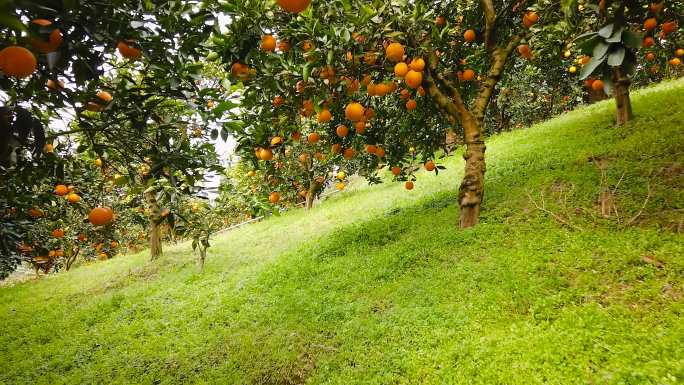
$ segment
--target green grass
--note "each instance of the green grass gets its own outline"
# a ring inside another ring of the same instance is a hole
[[[481,225],[469,230],[457,230],[458,208],[454,199],[463,163],[458,156],[446,159],[447,170],[438,176],[422,174],[411,193],[398,184],[356,186],[324,202],[312,212],[296,211],[219,236],[210,250],[206,272],[198,274],[188,244],[170,247],[161,261],[150,263],[146,254],[125,256],[43,279],[0,289],[0,384],[576,384],[681,384],[684,380],[684,240],[681,232],[684,201],[682,169],[684,162],[684,80],[642,90],[633,97],[637,119],[627,127],[612,127],[612,102],[598,103],[528,129],[498,136],[489,140],[486,198]],[[602,218],[596,208],[602,184],[612,189],[620,218]],[[543,193],[545,208],[567,223],[535,208],[530,196],[539,204]],[[604,183],[597,163],[605,170]]]

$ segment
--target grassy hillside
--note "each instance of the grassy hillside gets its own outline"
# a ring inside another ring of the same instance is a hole
[[[218,237],[210,250],[206,272],[198,274],[188,245],[171,246],[162,260],[151,264],[145,253],[121,257],[37,281],[0,289],[0,384],[541,384],[681,384],[684,380],[684,252],[683,219],[684,80],[640,91],[634,98],[636,122],[620,129],[611,126],[613,106],[610,102],[590,106],[532,128],[502,135],[489,141],[486,199],[481,226],[465,231],[456,229],[459,214],[454,195],[461,175],[461,159],[457,155],[444,162],[448,169],[437,177],[423,174],[410,193],[399,184],[361,185],[337,195],[310,212],[296,211]],[[610,211],[609,219],[599,214],[601,200]]]

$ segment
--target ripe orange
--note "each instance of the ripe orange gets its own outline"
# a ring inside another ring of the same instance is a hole
[[[63,81],[59,80],[57,81],[51,80],[53,79],[48,79],[46,83],[46,86],[49,90],[54,91],[58,91],[63,90],[65,85]]]
[[[381,158],[385,156],[385,150],[381,147],[378,146],[375,152],[376,155]]]
[[[604,89],[604,83],[602,80],[598,79],[592,83],[592,89],[595,91],[599,91]]]
[[[472,81],[475,77],[475,73],[472,69],[468,69],[464,71],[462,76],[464,81]]]
[[[103,163],[102,159],[98,158],[94,160],[94,162],[97,167],[102,167]]]
[[[78,194],[74,193],[71,193],[67,195],[67,201],[73,204],[78,203],[81,199],[81,198]]]
[[[51,234],[52,234],[52,236],[56,238],[60,238],[64,236],[65,234],[64,230],[60,228],[56,228],[58,229],[54,229]]]
[[[275,204],[279,202],[280,200],[280,194],[277,192],[272,192],[269,196],[269,202],[273,204]]]
[[[406,74],[405,80],[406,82],[409,87],[414,89],[418,87],[422,84],[423,78],[422,74],[423,73],[411,70]]]
[[[655,60],[655,54],[651,52],[648,52],[645,57],[647,61],[651,62]]]
[[[414,71],[421,72],[424,70],[426,62],[421,58],[419,56],[418,58],[414,58],[409,65],[410,69]]]
[[[408,190],[412,190],[414,187],[414,183],[411,181],[407,181],[405,184],[405,188]]]
[[[409,90],[405,89],[403,89],[400,91],[400,95],[401,99],[408,99],[410,97],[410,93]]]
[[[349,159],[353,158],[354,154],[354,150],[351,148],[346,148],[343,153],[344,158],[349,160]]]
[[[309,134],[307,138],[309,143],[310,143],[314,144],[318,142],[320,138],[319,134],[317,132],[313,132]]]
[[[371,144],[367,144],[365,147],[365,148],[368,153],[375,154],[377,150],[377,148],[376,146]]]
[[[358,134],[362,134],[365,132],[366,128],[366,122],[362,120],[355,122],[355,132]]]
[[[678,26],[676,21],[671,21],[662,24],[662,32],[666,34],[668,34],[676,31],[678,27]]]
[[[417,90],[419,95],[419,96],[423,97],[427,94],[426,93],[425,89],[421,86],[420,87],[419,86]]]
[[[59,249],[55,250],[55,257],[56,257],[60,258],[64,256],[64,251],[62,249]]]
[[[35,219],[39,218],[44,216],[44,215],[43,211],[35,207],[33,207],[28,210],[29,217],[30,216]]]
[[[341,150],[341,145],[339,144],[333,144],[331,147],[331,153],[336,154],[338,154]]]
[[[110,102],[113,98],[111,94],[109,92],[105,91],[98,91],[96,95],[98,98],[105,102]]]
[[[67,194],[68,192],[68,188],[66,185],[60,184],[58,186],[57,184],[54,190],[54,193],[59,196],[63,196]]]
[[[248,66],[239,62],[236,62],[232,64],[231,69],[231,75],[238,78],[242,79],[246,79],[247,78],[249,74],[249,70]]]
[[[467,42],[474,42],[476,38],[476,33],[474,30],[470,29],[466,31],[463,36],[464,36],[464,40]]]
[[[272,138],[270,142],[272,147],[278,146],[279,145],[283,143],[283,138],[279,136],[276,136]]]
[[[399,43],[394,42],[388,45],[385,50],[385,55],[388,60],[392,62],[398,62],[402,60],[405,52],[403,46]]]
[[[374,90],[374,94],[377,96],[385,96],[390,92],[390,88],[387,84],[383,83],[380,83],[375,86]]]
[[[260,159],[265,161],[269,161],[273,159],[273,153],[271,149],[262,148],[259,152],[259,157]]]
[[[336,129],[337,136],[343,138],[341,137],[345,137],[348,135],[349,131],[348,127],[344,125],[339,125]]]
[[[283,40],[278,43],[278,50],[285,53],[289,51],[290,50],[290,46],[288,41]]]
[[[88,218],[91,223],[95,226],[103,226],[109,224],[113,219],[113,212],[110,208],[106,207],[96,207],[90,211]]]
[[[0,50],[0,70],[7,76],[18,78],[24,78],[30,76],[36,69],[37,65],[37,61],[34,55],[27,48],[16,46],[10,46]]]
[[[673,66],[677,66],[681,65],[681,60],[678,58],[672,58],[669,62],[669,64]]]
[[[115,240],[113,240],[110,242],[110,246],[115,249],[116,248],[118,248],[119,244],[119,242]]]
[[[437,16],[435,20],[435,24],[439,27],[441,27],[445,25],[446,23],[446,19],[442,16]]]
[[[303,42],[302,48],[304,52],[308,52],[312,50],[314,47],[313,43],[311,41],[307,40]]]
[[[407,110],[411,111],[416,109],[417,107],[417,103],[415,100],[411,99],[409,99],[406,104],[406,106]]]
[[[646,31],[650,31],[656,28],[658,23],[656,18],[649,18],[647,19],[646,19],[643,25],[643,27]]]
[[[645,37],[642,44],[644,46],[642,47],[648,48],[652,47],[655,43],[654,39],[651,37]]]
[[[279,96],[276,96],[272,102],[273,106],[276,108],[277,108],[283,105],[285,100],[282,96],[278,95]]]
[[[393,166],[391,169],[392,174],[396,176],[397,176],[401,174],[401,168],[397,166]]]
[[[261,41],[261,46],[260,46],[263,51],[270,52],[274,52],[276,48],[276,43],[277,45],[276,39],[271,35],[263,35]]]
[[[362,120],[364,117],[365,109],[360,103],[356,102],[352,102],[347,105],[345,109],[345,117],[349,120],[355,122]]]
[[[588,64],[591,60],[591,57],[586,55],[585,55],[578,59],[579,64],[584,65]]]
[[[117,44],[117,48],[119,52],[123,57],[128,59],[135,60],[139,59],[142,55],[141,50],[132,45],[134,42],[133,40],[129,40],[126,42],[120,40]]]
[[[532,53],[529,46],[530,45],[524,44],[517,46],[517,49],[519,53],[523,58],[530,59],[532,58]]]
[[[277,4],[287,12],[297,13],[301,12],[309,6],[311,0],[276,0]]]
[[[684,57],[684,48],[680,48],[675,51],[675,57],[682,58],[680,57]]]
[[[425,169],[430,172],[435,170],[435,165],[434,161],[430,160],[424,164]]]
[[[46,153],[52,153],[54,152],[54,148],[53,144],[47,143],[46,143],[43,149],[43,152]]]
[[[324,108],[318,115],[317,119],[318,123],[325,123],[329,122],[332,118],[332,115],[328,108]]]
[[[46,27],[52,25],[52,21],[46,19],[42,19],[38,18],[40,19],[35,19],[31,21],[31,23],[44,27]]]

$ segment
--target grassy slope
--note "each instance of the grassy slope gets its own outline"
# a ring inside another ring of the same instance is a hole
[[[684,236],[655,229],[680,221],[684,200],[682,188],[684,81],[642,91],[634,98],[637,121],[624,128],[610,127],[613,107],[609,102],[588,107],[526,130],[502,135],[490,140],[486,205],[480,227],[462,232],[455,228],[458,213],[454,195],[461,171],[458,156],[447,160],[448,170],[436,177],[423,174],[412,193],[395,183],[359,188],[335,196],[310,213],[297,211],[220,236],[210,251],[206,273],[197,275],[188,245],[169,248],[161,261],[150,264],[144,254],[123,257],[38,281],[0,289],[0,383],[51,384],[71,383],[344,384],[648,384],[672,384],[684,382],[684,259]],[[625,172],[616,194],[622,224],[640,210],[651,174],[661,174],[636,228],[618,229],[615,220],[598,219],[595,209],[600,181],[596,160],[606,163],[608,182],[614,186]],[[547,207],[583,230],[562,225],[530,204],[526,190],[538,200],[543,189]],[[648,254],[664,264],[660,268],[641,259]]]

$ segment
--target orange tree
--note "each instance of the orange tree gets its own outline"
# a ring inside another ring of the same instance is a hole
[[[569,38],[575,38],[566,45],[563,56],[578,63],[569,66],[569,71],[574,74],[580,66],[579,80],[585,80],[587,86],[596,91],[603,91],[614,96],[617,108],[616,119],[618,125],[624,124],[632,118],[632,110],[630,96],[630,87],[637,72],[650,72],[653,76],[660,72],[660,65],[669,66],[673,73],[681,72],[681,61],[684,57],[684,31],[679,27],[684,20],[684,1],[662,1],[648,4],[637,0],[602,0],[594,4],[578,4],[571,20],[574,27],[566,29],[566,34],[570,32]]]
[[[407,181],[407,188],[413,188],[414,168],[408,166],[414,155],[428,170],[437,172],[439,168],[434,162],[435,152],[449,145],[454,132],[461,132],[465,145],[465,174],[461,184],[458,199],[461,210],[460,226],[469,227],[477,224],[484,191],[485,158],[484,119],[494,91],[519,47],[538,30],[542,22],[559,19],[560,11],[544,2],[446,1],[296,1],[284,0],[276,2],[249,0],[218,5],[216,11],[230,16],[227,33],[217,34],[208,41],[230,67],[234,79],[244,84],[241,115],[245,125],[234,131],[241,145],[238,149],[246,158],[257,159],[261,148],[269,149],[265,159],[274,159],[276,152],[285,156],[283,147],[272,147],[269,141],[276,135],[291,141],[294,133],[305,127],[302,137],[316,132],[329,151],[325,153],[343,164],[345,158],[354,159],[369,145],[375,146],[375,156],[359,163],[361,174],[374,179],[379,166],[389,166],[397,179]],[[341,124],[349,128],[350,134],[341,138],[335,134]],[[332,146],[338,144],[340,153],[333,154]]]
[[[39,176],[49,175],[49,166],[41,152],[56,139],[74,144],[65,151],[69,153],[91,153],[121,172],[121,183],[129,183],[132,165],[141,165],[151,158],[150,173],[154,178],[169,177],[176,191],[186,194],[195,193],[194,186],[212,157],[207,143],[213,134],[206,124],[213,116],[206,101],[219,91],[199,87],[202,53],[200,47],[216,20],[197,2],[157,1],[115,1],[98,3],[7,1],[0,4],[0,79],[3,129],[0,149],[3,171],[26,184],[23,196],[4,196],[3,210],[17,206],[16,202],[37,201]],[[184,105],[192,114],[192,121],[202,127],[197,138],[185,140],[180,133],[190,119],[175,114],[172,121],[155,114],[156,108],[170,100]],[[14,261],[20,260],[13,245],[16,241],[12,234],[26,234],[12,230],[3,233],[2,256]],[[72,120],[66,130],[53,126],[56,117]],[[19,167],[16,161],[18,152],[25,160]]]

